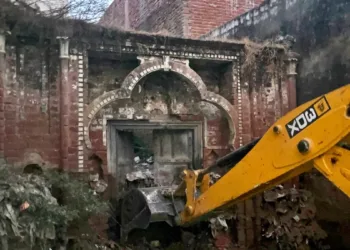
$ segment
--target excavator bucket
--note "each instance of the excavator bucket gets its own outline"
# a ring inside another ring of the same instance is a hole
[[[123,198],[121,213],[121,236],[123,240],[126,240],[128,234],[134,229],[147,229],[150,224],[154,222],[165,222],[174,227],[176,224],[174,220],[177,215],[184,210],[186,203],[185,197],[172,196],[170,190],[175,190],[181,186],[177,187],[162,187],[140,188],[130,190]],[[222,168],[229,166],[232,167],[236,164],[256,145],[260,138],[217,160],[217,162],[208,168],[202,170],[201,175],[197,176],[200,180],[202,175],[209,173],[217,167]]]
[[[173,197],[165,195],[166,190],[170,190],[170,187],[153,187],[151,188],[139,188],[130,190],[123,198],[121,212],[121,233],[122,239],[126,240],[129,233],[134,229],[146,229],[152,222],[165,222],[172,226],[176,225],[175,224],[174,220],[179,211],[182,211],[185,205],[185,199],[178,197]]]

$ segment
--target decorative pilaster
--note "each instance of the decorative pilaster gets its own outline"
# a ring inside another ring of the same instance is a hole
[[[78,55],[78,88],[77,86],[78,92],[78,171],[83,171],[84,165],[84,111],[84,83],[86,79],[84,75],[84,66],[85,64],[87,68],[87,63],[85,59],[87,60],[86,51],[83,52],[79,52]]]
[[[69,136],[70,136],[69,131],[69,115],[70,101],[69,74],[69,41],[68,37],[56,37],[59,41],[60,47],[60,95],[59,93],[60,99],[60,144],[61,162],[60,166],[63,170],[68,168],[68,158]]]
[[[0,157],[4,157],[4,151],[5,131],[4,108],[4,89],[6,78],[6,62],[5,58],[6,54],[6,36],[4,31],[0,29]]]
[[[289,110],[291,110],[297,107],[297,103],[296,86],[296,77],[297,73],[296,69],[297,69],[298,58],[298,54],[291,52],[288,55],[288,59],[286,60],[287,68],[288,86],[287,85],[288,91],[288,97],[289,103],[288,101]]]
[[[292,52],[288,52],[288,57],[286,61],[286,65],[287,85],[288,106],[289,111],[297,107],[297,99],[296,82],[297,68],[298,58],[299,54]],[[295,177],[284,185],[286,188],[293,187],[293,186],[298,187],[299,185],[299,177]]]
[[[234,105],[237,110],[238,116],[238,125],[237,136],[236,134],[237,139],[235,143],[235,147],[239,147],[243,146],[243,132],[244,134],[243,127],[244,127],[243,120],[243,113],[242,106],[243,108],[242,101],[242,86],[241,79],[242,81],[241,72],[241,63],[238,61],[234,61],[232,66],[233,66],[232,76],[233,78],[233,98]]]

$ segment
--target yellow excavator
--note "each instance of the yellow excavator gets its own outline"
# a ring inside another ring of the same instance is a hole
[[[130,190],[123,198],[121,217],[122,234],[124,238],[133,229],[146,229],[150,223],[164,221],[173,226],[186,227],[225,212],[229,208],[235,204],[258,194],[301,174],[310,171],[313,167],[320,171],[323,175],[341,190],[350,198],[350,84],[312,100],[294,109],[281,118],[260,138],[218,160],[215,164],[205,169],[197,170],[187,169],[183,171],[181,184],[175,187],[166,187],[144,188]],[[230,166],[228,170],[219,180],[211,185],[210,174],[217,168]]]

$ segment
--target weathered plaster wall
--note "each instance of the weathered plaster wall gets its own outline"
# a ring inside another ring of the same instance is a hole
[[[68,169],[75,171],[86,171],[86,162],[89,155],[96,154],[103,160],[103,164],[107,166],[105,119],[111,116],[117,119],[131,119],[148,119],[155,115],[172,115],[179,120],[208,121],[207,139],[206,146],[219,151],[215,154],[222,155],[229,150],[228,145],[233,143],[236,135],[233,120],[235,116],[235,111],[229,107],[229,103],[217,94],[219,80],[214,84],[210,75],[217,77],[216,73],[208,67],[200,67],[203,72],[207,71],[208,77],[202,77],[211,86],[208,93],[204,82],[199,86],[190,81],[203,81],[200,77],[196,80],[196,73],[179,60],[180,66],[178,73],[155,72],[146,77],[136,86],[130,96],[130,100],[113,103],[99,112],[98,119],[92,119],[88,135],[84,135],[84,110],[103,94],[121,88],[130,73],[141,64],[134,54],[131,58],[126,52],[125,56],[112,57],[116,59],[101,56],[106,52],[93,52],[83,51],[81,46],[72,41],[67,55],[61,55],[64,46],[57,45],[65,39],[54,40],[55,44],[41,47],[40,43],[30,44],[25,38],[22,45],[18,45],[8,38],[6,48],[2,53],[4,56],[1,61],[2,107],[2,153],[7,161],[23,167],[30,159],[41,165],[56,166],[63,165]],[[230,125],[219,109],[213,103],[224,102],[222,108],[226,108],[226,116],[230,116]],[[230,62],[234,57],[221,55],[226,62]],[[93,145],[85,145],[87,136]],[[127,113],[132,109],[134,113]],[[152,70],[156,67],[151,64]],[[116,52],[110,52],[112,56]]]
[[[38,153],[31,158],[43,158],[47,165],[59,166],[69,171],[88,172],[88,158],[93,154],[101,158],[105,173],[108,177],[110,197],[115,197],[117,191],[113,183],[120,181],[115,174],[117,169],[109,168],[107,145],[107,123],[114,120],[134,121],[170,118],[178,122],[198,121],[203,127],[201,137],[203,143],[201,164],[205,167],[219,157],[232,150],[251,141],[270,125],[274,119],[288,109],[294,98],[287,89],[293,88],[295,73],[292,66],[272,74],[263,67],[264,62],[258,63],[256,67],[244,72],[242,68],[244,43],[213,41],[204,41],[121,31],[70,21],[54,21],[36,16],[22,20],[23,13],[16,13],[6,22],[12,34],[0,33],[0,91],[0,130],[0,145],[6,160],[21,166],[26,163],[23,157],[27,151]],[[240,209],[239,244],[244,245],[252,245],[259,234],[259,228],[253,232],[253,226],[260,226],[250,216],[259,208],[259,202],[246,201]],[[287,65],[295,65],[294,61],[287,60],[289,56],[281,54],[280,59]],[[16,52],[22,48],[31,48],[32,52]],[[47,53],[44,60],[38,60],[43,51]],[[245,213],[249,214],[248,219],[244,219]],[[2,49],[6,40],[6,51]]]
[[[214,150],[217,156],[221,156],[229,151],[229,147],[230,129],[226,119],[218,107],[212,104],[201,100],[200,94],[196,88],[182,77],[172,72],[165,72],[157,71],[140,80],[132,91],[130,100],[123,101],[109,104],[99,111],[95,117],[91,122],[90,135],[92,147],[101,158],[106,162],[106,134],[102,131],[106,129],[104,119],[116,119],[163,120],[192,121],[200,121],[206,123],[205,136],[205,152]],[[112,64],[109,59],[97,59],[89,58],[89,71],[87,87],[88,97],[87,103],[91,103],[97,97],[105,92],[120,88],[122,82],[128,74],[141,63],[137,60],[119,62],[115,60]],[[201,72],[206,73],[200,74],[204,82],[207,83],[208,90],[213,91],[218,93],[220,81],[216,78],[220,78],[215,70],[209,67],[198,66]],[[203,165],[207,165],[205,160]]]
[[[104,46],[102,52],[100,46],[84,50],[79,42],[69,42],[70,49],[65,52],[64,45],[65,41],[60,39],[61,46],[54,45],[45,49],[52,52],[43,63],[32,61],[26,72],[29,76],[41,78],[35,80],[26,76],[24,80],[26,88],[20,89],[14,76],[15,68],[11,62],[17,58],[11,51],[11,44],[8,45],[4,91],[4,123],[5,128],[4,153],[5,159],[20,166],[24,164],[23,156],[27,151],[34,152],[46,161],[46,165],[62,166],[71,171],[88,171],[88,159],[92,154],[100,157],[110,185],[108,192],[111,198],[116,195],[115,183],[121,181],[114,174],[115,170],[109,169],[107,139],[107,120],[153,120],[185,122],[192,121],[200,122],[203,126],[203,152],[202,167],[206,167],[218,158],[259,136],[283,111],[289,108],[287,101],[294,97],[287,94],[286,90],[294,76],[294,72],[280,71],[278,75],[257,73],[253,76],[242,74],[240,53],[233,51],[228,55],[206,49],[210,56],[200,53],[180,53],[170,48],[163,52],[167,56],[158,56],[159,51],[146,51],[150,54],[137,57],[142,51],[135,52],[140,45],[128,47],[132,53],[126,52],[121,55]],[[245,214],[253,215],[260,204],[250,201],[245,203],[240,211],[240,229],[239,245],[253,245],[259,234],[258,229],[253,232],[254,221],[250,219],[243,220]],[[33,103],[17,118],[6,107],[11,107],[12,103],[17,103],[16,110]],[[266,72],[262,64],[257,64],[262,72]],[[44,74],[38,69],[44,68],[50,73]],[[22,90],[19,95],[11,95],[18,89]],[[40,84],[42,78],[46,80],[47,85]],[[12,145],[22,145],[13,149]],[[25,103],[27,96],[32,97]],[[22,126],[28,130],[19,130]],[[176,58],[173,53],[179,53]],[[57,129],[47,130],[52,127]]]

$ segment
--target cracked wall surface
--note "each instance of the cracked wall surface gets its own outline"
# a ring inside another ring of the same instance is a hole
[[[209,148],[211,146],[217,149],[227,151],[230,145],[232,146],[235,142],[235,133],[234,115],[235,111],[230,102],[218,94],[208,90],[204,80],[194,71],[189,66],[189,62],[166,58],[161,58],[153,57],[151,58],[140,58],[140,65],[130,72],[123,82],[119,84],[120,88],[115,90],[106,92],[97,98],[91,100],[91,104],[87,107],[85,115],[86,119],[86,128],[92,130],[96,133],[101,128],[103,117],[112,117],[115,119],[132,119],[136,120],[153,119],[174,119],[186,121],[188,119],[211,123],[216,122],[226,131],[220,132],[220,129],[213,129],[209,125],[209,130],[215,130],[207,133],[210,139],[206,141]],[[85,136],[87,145],[92,148],[93,144],[91,140],[95,142],[95,135],[86,132]],[[100,77],[93,76],[90,80],[92,86],[97,84],[92,82]],[[95,70],[90,66],[91,73]]]
[[[7,58],[2,60],[2,71],[4,118],[2,129],[5,139],[3,149],[5,158],[9,161],[20,165],[23,161],[24,153],[30,150],[39,154],[49,165],[60,166],[76,171],[86,171],[86,162],[90,154],[96,153],[107,167],[107,124],[109,120],[118,119],[142,120],[161,119],[176,119],[180,121],[202,121],[204,129],[204,153],[203,166],[207,166],[206,157],[216,155],[221,156],[259,136],[273,121],[289,108],[286,104],[287,94],[282,98],[288,81],[283,74],[275,78],[264,77],[247,79],[241,72],[243,44],[225,44],[225,42],[197,41],[175,38],[168,40],[166,47],[159,36],[134,34],[126,38],[120,37],[116,44],[108,37],[101,46],[95,43],[94,38],[100,31],[95,31],[95,36],[80,37],[62,37],[53,39],[52,44],[43,46],[40,42],[21,37],[23,45],[19,46],[11,43],[20,33],[4,36],[7,40],[5,53]],[[259,121],[265,116],[264,111],[272,115],[268,121]],[[92,40],[88,48],[85,42],[80,44],[80,39]],[[257,86],[252,93],[251,86]],[[269,112],[272,108],[279,111]]]
[[[91,156],[101,159],[104,174],[109,185],[106,196],[115,198],[118,193],[117,184],[126,176],[117,176],[117,167],[110,156],[116,152],[108,149],[113,141],[122,145],[127,141],[120,138],[109,138],[112,123],[142,122],[142,125],[183,126],[183,129],[193,129],[201,147],[195,157],[201,167],[206,167],[220,157],[260,136],[279,117],[293,107],[293,83],[295,79],[295,60],[273,48],[283,63],[279,70],[274,71],[262,60],[247,72],[243,70],[244,56],[244,43],[234,42],[186,39],[161,35],[121,31],[73,21],[55,21],[37,16],[31,16],[30,30],[24,13],[17,13],[13,20],[11,14],[6,22],[10,32],[0,32],[0,153],[7,162],[22,168],[29,164],[51,167],[59,167],[67,171],[84,173],[89,171],[89,160]],[[251,230],[254,221],[246,220],[243,231],[251,232],[244,235],[249,241],[255,238]],[[246,201],[245,207],[240,216],[253,211],[260,205]]]

